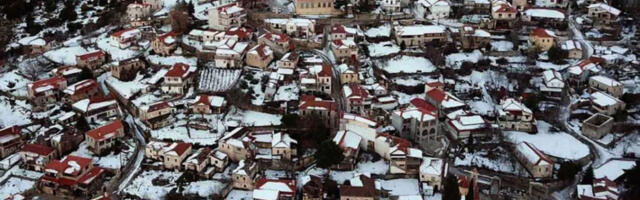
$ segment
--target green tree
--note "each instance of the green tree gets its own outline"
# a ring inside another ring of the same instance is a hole
[[[448,174],[445,180],[443,193],[442,194],[442,200],[459,200],[461,199],[461,195],[459,189],[458,181],[455,175]]]
[[[327,169],[336,164],[339,164],[344,158],[343,152],[333,141],[329,140],[325,140],[319,145],[315,154],[315,157],[317,161],[317,166],[321,168]]]
[[[559,180],[568,181],[572,181],[575,177],[576,174],[580,171],[581,171],[581,167],[577,164],[573,162],[563,162],[565,163],[561,163],[559,170],[558,168],[557,176]]]
[[[617,112],[613,115],[615,121],[617,122],[621,122],[626,121],[629,113],[628,112],[626,109],[622,109],[624,110],[621,110]]]
[[[559,46],[555,45],[548,50],[548,56],[550,61],[554,63],[559,64],[563,63],[566,58],[568,57],[568,53],[567,51],[560,48]]]
[[[349,0],[335,0],[333,6],[334,4],[334,8],[337,9],[341,9],[348,4],[349,4]]]

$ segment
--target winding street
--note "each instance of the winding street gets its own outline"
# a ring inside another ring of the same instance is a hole
[[[116,196],[117,195],[122,192],[133,178],[141,169],[141,164],[144,158],[144,151],[146,144],[145,139],[140,130],[141,129],[134,121],[132,116],[127,109],[123,109],[126,113],[127,116],[125,120],[129,125],[135,134],[136,142],[136,156],[135,154],[136,160],[132,163],[130,162],[122,171],[122,175],[119,180],[117,184],[117,189],[114,189],[113,192]]]

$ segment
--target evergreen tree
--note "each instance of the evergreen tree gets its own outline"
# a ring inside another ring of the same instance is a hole
[[[444,186],[444,190],[442,196],[442,200],[459,200],[461,199],[461,195],[459,189],[458,181],[456,177],[456,176],[449,174],[446,178]]]
[[[594,177],[593,170],[591,166],[589,166],[586,170],[581,182],[581,184],[592,184],[593,182]]]
[[[550,61],[554,63],[559,64],[563,62],[568,56],[568,52],[560,48],[559,46],[555,45],[548,50],[548,56]]]
[[[577,164],[573,162],[565,162],[561,164],[559,170],[558,168],[557,176],[559,180],[568,181],[570,181],[574,179],[576,174],[581,170],[580,166]]]
[[[329,140],[325,140],[319,145],[315,154],[315,157],[317,161],[317,166],[321,168],[327,169],[336,164],[339,164],[344,158],[343,152],[333,141]]]
[[[474,186],[473,181],[469,184],[469,189],[467,195],[465,196],[465,200],[473,200],[474,198],[474,188],[475,190]]]

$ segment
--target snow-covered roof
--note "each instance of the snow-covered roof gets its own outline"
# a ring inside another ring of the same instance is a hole
[[[524,14],[531,17],[542,18],[565,19],[566,16],[563,12],[556,9],[544,8],[529,8],[524,11]]]
[[[564,87],[564,83],[561,75],[559,72],[552,70],[547,70],[543,72],[543,77],[545,85],[548,88],[562,88]]]
[[[607,161],[603,164],[594,169],[594,178],[606,178],[613,181],[617,180],[620,176],[621,176],[626,172],[623,170],[627,170],[632,168],[636,166],[636,161],[634,160],[616,159],[615,158]]]
[[[532,111],[519,101],[512,98],[508,98],[501,103],[502,110],[506,112],[510,112],[508,111],[515,112],[519,112],[532,113]]]
[[[445,33],[446,29],[446,27],[438,25],[410,25],[408,26],[396,26],[395,29],[396,34],[400,35],[401,36],[416,36],[428,34],[441,33]]]
[[[575,40],[568,40],[561,43],[561,48],[564,50],[574,50],[572,49],[582,50],[582,48],[581,43]]]
[[[598,82],[607,86],[614,87],[622,86],[622,83],[618,82],[619,81],[604,76],[598,75],[596,76],[590,77],[590,79]]]
[[[456,130],[461,131],[468,131],[473,130],[482,129],[487,127],[487,123],[485,121],[481,116],[477,115],[471,115],[469,116],[459,116],[456,118],[450,121],[450,123]]]
[[[544,154],[532,145],[526,142],[522,142],[518,144],[516,148],[518,152],[520,152],[529,163],[536,165],[549,165],[553,164],[551,160]]]
[[[422,159],[422,163],[419,168],[421,176],[423,174],[425,174],[435,176],[439,176],[443,175],[444,167],[442,166],[446,165],[442,159],[441,158],[429,157],[423,157]]]
[[[308,26],[313,25],[315,24],[315,20],[302,18],[268,18],[264,20],[266,24],[267,23],[279,24],[283,25],[288,24],[293,24],[297,26]]]
[[[342,130],[337,132],[335,137],[333,138],[333,142],[334,142],[339,146],[343,148],[358,149],[360,142],[362,138],[357,134],[353,132],[345,130]]]
[[[612,14],[616,16],[618,16],[621,12],[620,10],[607,4],[603,3],[596,3],[588,6],[589,9],[596,8],[603,10]]]
[[[590,96],[593,103],[598,105],[599,106],[604,107],[616,105],[616,104],[621,103],[621,101],[615,97],[612,96],[606,93],[599,91],[591,94]]]

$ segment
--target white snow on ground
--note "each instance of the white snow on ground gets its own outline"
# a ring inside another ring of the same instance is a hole
[[[96,49],[86,49],[82,47],[78,46],[74,46],[72,47],[65,47],[49,51],[48,51],[43,55],[54,62],[64,65],[76,65],[76,55],[84,54],[92,51]]]
[[[501,149],[497,149],[501,153],[494,153],[492,158],[488,156],[489,153],[485,151],[479,151],[472,153],[464,153],[464,158],[455,157],[455,166],[476,167],[504,173],[515,174],[515,175],[519,174],[519,163],[512,158],[507,151]],[[492,152],[497,151],[493,148]]]
[[[340,184],[344,183],[344,181],[353,178],[357,174],[378,174],[382,175],[388,173],[389,165],[382,159],[376,162],[367,161],[365,162],[361,161],[358,163],[353,171],[341,171],[331,170],[330,178]]]
[[[24,77],[18,74],[18,70],[17,69],[5,73],[1,73],[0,76],[0,91],[6,91],[4,92],[11,90],[25,87],[30,81]],[[10,82],[11,83],[15,84],[14,85],[13,87],[9,87]]]
[[[386,24],[378,27],[371,28],[364,32],[367,37],[375,38],[376,37],[390,37],[391,33],[391,28],[390,24]]]
[[[97,39],[96,43],[97,47],[110,55],[112,60],[117,61],[125,60],[137,56],[142,53],[141,51],[133,50],[130,48],[125,49],[121,49],[118,47],[110,45],[111,41],[107,34],[103,34]]]
[[[220,194],[221,190],[225,187],[225,184],[221,182],[214,180],[204,180],[202,181],[198,181],[189,183],[184,189],[183,194],[197,194],[198,196],[207,198],[214,194]]]
[[[151,130],[150,134],[152,138],[161,140],[165,140],[180,141],[188,143],[204,145],[212,145],[216,144],[221,135],[218,133],[224,133],[224,127],[221,121],[219,122],[216,117],[211,120],[217,129],[211,129],[218,132],[210,132],[210,130],[201,130],[190,128],[187,133],[186,122],[187,121],[181,120],[169,126],[159,129],[155,130]]]
[[[299,95],[300,89],[298,84],[293,83],[291,84],[279,86],[277,91],[273,98],[273,101],[290,101],[297,100],[299,99]]]
[[[282,117],[281,115],[265,113],[256,111],[246,110],[248,111],[242,111],[235,113],[229,113],[226,120],[232,119],[241,122],[242,125],[249,126],[280,126]]]
[[[118,80],[118,79],[112,76],[107,76],[105,79],[105,83],[111,86],[118,94],[127,99],[128,99],[134,95],[142,90],[145,90],[150,86],[146,84],[143,84],[147,81],[143,81],[144,76],[142,74],[138,74],[134,80],[126,82]]]
[[[493,116],[495,112],[495,105],[492,103],[480,100],[481,101],[470,101],[466,103],[470,106],[470,108],[471,112],[477,114],[487,116]]]
[[[435,67],[427,58],[409,56],[401,55],[402,56],[397,56],[388,60],[378,61],[377,66],[381,69],[389,73],[426,73],[435,71]]]
[[[410,179],[404,178],[402,179],[380,180],[378,180],[382,189],[384,190],[388,190],[390,196],[414,195],[419,195],[420,193],[420,188],[418,179]]]
[[[252,191],[247,191],[234,189],[230,191],[226,198],[226,200],[246,200],[254,198],[251,196],[253,195]]]
[[[34,187],[35,182],[33,181],[15,177],[10,177],[6,182],[1,185],[0,186],[0,199],[6,199],[11,196],[16,194],[20,194]]]
[[[555,64],[550,62],[536,61],[536,67],[542,69],[549,70],[547,69],[552,69],[558,71],[562,70],[570,66],[569,64]]]
[[[615,146],[611,149],[612,152],[621,157],[626,154],[633,153],[636,157],[640,157],[640,135],[636,134],[628,134],[628,135],[623,137],[623,138],[616,142]]]
[[[87,158],[92,158],[94,164],[101,167],[111,169],[120,169],[123,165],[121,164],[127,164],[129,159],[132,157],[134,152],[132,151],[135,147],[131,144],[127,144],[129,149],[125,150],[124,149],[118,154],[111,153],[107,155],[99,157],[92,152],[88,149],[88,143],[86,140],[79,144],[78,149],[69,154]]]
[[[551,125],[543,121],[537,121],[538,134],[531,134],[523,132],[513,131],[507,131],[503,133],[506,139],[515,144],[525,141],[533,145],[544,153],[555,157],[573,160],[577,160],[589,155],[590,152],[588,146],[582,143],[572,136],[564,132],[550,132]]]
[[[390,41],[386,41],[384,42],[376,43],[372,43],[368,45],[369,56],[372,57],[378,57],[390,55],[399,53],[401,50],[399,46]]]
[[[168,171],[162,171],[148,170],[150,171],[145,171],[140,174],[124,189],[124,193],[134,195],[143,199],[163,199],[176,185],[176,180],[183,174],[178,172]],[[160,179],[167,183],[166,185],[155,185],[151,182],[155,179]]]
[[[457,69],[461,67],[462,63],[466,62],[477,63],[481,58],[482,60],[483,54],[478,50],[476,50],[470,53],[455,53],[447,55],[445,61],[446,65],[455,69]]]
[[[204,69],[200,71],[199,81],[198,86],[198,90],[202,91],[213,92],[222,92],[231,89],[238,81],[241,75],[242,70],[219,69],[217,68],[210,68],[208,69]]]
[[[512,42],[504,40],[499,40],[501,41],[492,41],[490,42],[492,51],[497,51],[501,52],[514,50],[513,49],[514,44]]]
[[[16,125],[23,125],[31,123],[30,116],[31,118],[31,113],[30,109],[31,107],[26,101],[22,100],[15,100],[15,105],[11,105],[8,98],[4,96],[0,96],[0,127],[4,127]]]
[[[158,65],[169,66],[171,66],[177,63],[182,63],[187,64],[190,66],[197,66],[197,58],[193,57],[174,56],[170,56],[164,57],[156,55],[150,55],[146,57],[150,63]]]

